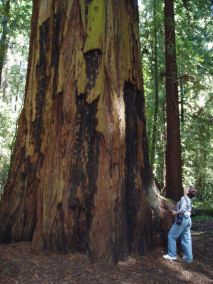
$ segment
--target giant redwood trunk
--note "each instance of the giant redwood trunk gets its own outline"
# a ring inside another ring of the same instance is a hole
[[[95,0],[89,1],[35,0],[33,9],[31,43],[24,109],[21,114],[9,178],[3,196],[0,209],[0,242],[12,242],[26,240],[32,241],[32,251],[51,250],[66,252],[85,251],[96,261],[116,261],[131,254],[144,252],[153,245],[159,226],[159,218],[158,197],[154,190],[148,159],[146,139],[143,91],[139,42],[137,2],[128,0]]]
[[[166,91],[167,113],[167,135],[166,158],[166,196],[174,200],[178,201],[183,194],[182,181],[182,170],[181,155],[180,132],[179,110],[178,101],[178,94],[177,71],[176,55],[175,34],[174,4],[172,0],[164,0],[165,24],[165,48],[166,70]]]

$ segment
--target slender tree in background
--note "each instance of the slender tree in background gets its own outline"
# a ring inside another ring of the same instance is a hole
[[[166,157],[166,196],[172,199],[178,201],[183,194],[182,181],[182,168],[181,155],[180,132],[179,110],[178,103],[178,93],[177,70],[176,56],[175,33],[175,26],[174,9],[174,5],[173,0],[164,0],[165,28],[165,50],[166,72],[166,91],[167,113],[167,134]]]
[[[3,8],[1,9],[4,10],[4,13],[1,18],[2,31],[0,39],[0,87],[1,89],[2,76],[2,72],[5,59],[8,47],[8,39],[7,39],[9,31],[8,27],[10,12],[10,0],[4,0],[2,4]]]
[[[3,29],[5,26],[5,21],[7,18],[7,35],[6,39],[1,41],[1,46],[4,47],[8,44],[7,52],[1,52],[3,67],[1,80],[0,97],[1,97],[0,104],[0,196],[2,192],[8,176],[8,170],[10,166],[11,151],[14,140],[14,136],[16,132],[17,120],[19,116],[21,107],[23,106],[23,101],[26,79],[27,63],[29,48],[29,44],[30,24],[32,9],[32,3],[28,0],[14,0],[10,2],[9,16],[6,7],[6,1],[0,1],[0,34],[1,40],[3,36]]]
[[[164,79],[165,69],[164,38],[163,1],[156,1],[143,1],[144,6],[140,11],[140,36],[143,53],[143,64],[144,82],[146,105],[147,129],[147,135],[149,142],[149,149],[150,161],[155,176],[162,189],[163,187],[163,177],[165,149],[165,143],[166,139],[165,132],[164,113],[163,106],[165,103],[165,88]]]
[[[153,5],[153,21],[154,35],[153,39],[154,43],[154,74],[155,94],[155,100],[153,128],[152,133],[151,153],[150,161],[152,168],[153,166],[155,158],[156,144],[157,119],[158,117],[159,100],[158,87],[158,60],[157,41],[157,27],[156,12],[157,14],[156,0],[154,0]]]
[[[138,12],[137,1],[126,1],[98,0],[88,1],[34,0],[33,5],[32,28],[29,61],[24,108],[20,117],[9,177],[0,206],[0,242],[10,242],[26,240],[32,241],[32,250],[87,251],[94,260],[115,261],[132,253],[143,253],[156,242],[156,234],[161,233],[160,222],[159,197],[155,191],[153,180],[149,164],[144,111],[144,102],[138,29]]]
[[[184,123],[184,90],[182,80],[180,80],[180,95],[181,111],[181,116],[180,114],[181,119],[180,119],[181,121],[181,125],[183,129]]]
[[[212,91],[212,32],[213,26],[211,10],[212,10],[212,4],[210,0],[204,1],[195,0],[193,1],[176,1],[175,5],[176,23],[175,32],[178,73],[178,81],[180,85],[180,97],[181,137],[182,153],[183,181],[186,186],[193,184],[199,189],[199,194],[204,201],[207,197],[206,192],[210,192],[207,199],[210,200],[210,194],[213,180],[212,155],[211,147],[213,135],[205,136],[207,140],[206,147],[204,147],[199,138],[198,126],[202,121],[202,131],[209,129],[210,133],[213,133],[209,122],[212,120],[212,107],[211,103]],[[154,65],[153,16],[153,1],[144,0],[143,5],[140,10],[140,36],[143,53],[143,62],[144,84],[146,104],[147,132],[150,147],[149,153],[152,158],[152,132],[154,121],[155,89]],[[164,37],[163,5],[163,1],[156,1],[156,15],[158,31],[158,68],[159,72],[158,81],[159,107],[158,113],[156,142],[155,151],[155,160],[153,166],[153,171],[156,178],[160,184],[164,185],[164,164],[166,137],[165,132],[166,106],[164,112],[165,100],[165,61],[163,52],[165,44]],[[202,175],[202,185],[198,181],[199,173]],[[200,160],[206,161],[206,167],[201,166]],[[205,111],[200,112],[201,106]]]
[[[8,103],[12,103],[13,99],[12,97],[16,96],[17,99],[23,99],[24,80],[21,79],[25,77],[26,62],[25,55],[26,52],[28,55],[28,50],[30,27],[30,21],[32,9],[32,3],[28,0],[24,0],[20,1],[16,0],[11,1],[9,0],[0,1],[0,69],[0,94],[4,102]],[[13,82],[17,82],[17,86],[12,86]],[[15,52],[15,58],[11,59]]]

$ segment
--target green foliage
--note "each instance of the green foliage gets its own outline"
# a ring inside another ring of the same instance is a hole
[[[204,215],[199,215],[192,217],[192,221],[199,221],[212,220],[213,218],[212,216]]]
[[[213,92],[212,77],[213,73],[212,56],[213,27],[212,16],[212,1],[204,1],[196,0],[194,1],[175,1],[176,37],[177,62],[178,66],[178,81],[180,94],[182,95],[182,111],[181,134],[183,169],[183,178],[184,186],[194,185],[198,190],[198,198],[204,207],[212,203],[213,187],[213,101],[212,97]],[[152,134],[154,111],[154,58],[153,45],[154,41],[153,8],[154,0],[150,1],[143,1],[140,12],[140,32],[143,60],[144,87],[145,91],[148,142],[150,146],[152,139]],[[165,76],[163,9],[163,0],[156,1],[157,11],[155,21],[157,21],[158,62],[159,66],[158,82],[159,88],[159,107],[157,125],[157,141],[155,155],[155,163],[153,167],[154,174],[159,183],[163,184],[164,180],[164,163],[166,138],[165,127]],[[149,151],[150,157],[152,149],[150,147]]]
[[[10,34],[10,36],[14,37],[20,33],[20,32],[25,35],[29,37],[30,31],[30,22],[32,10],[32,1],[28,0],[10,0],[10,10],[9,15],[6,14],[6,7],[8,0],[3,0],[1,1],[0,2],[0,12],[1,16],[0,21],[1,25],[0,26],[0,33],[2,33],[3,25],[8,16],[10,16],[9,17],[8,34]]]
[[[2,167],[0,169],[0,198],[1,200],[1,196],[3,192],[3,190],[7,180],[10,166],[8,162],[8,160],[6,160],[3,164],[2,162]]]
[[[158,65],[158,87],[159,103],[158,114],[156,124],[157,131],[156,138],[155,163],[154,161],[153,169],[158,181],[162,186],[163,182],[163,171],[166,140],[165,117],[165,83],[163,74],[165,74],[164,42],[163,9],[163,0],[156,0],[156,11],[155,18],[157,30],[157,37],[155,40],[154,21],[154,0],[150,1],[146,1],[142,1],[143,4],[140,10],[140,23],[139,28],[140,34],[143,65],[144,87],[146,104],[147,130],[147,134],[149,145],[149,156],[152,157],[152,132],[154,124],[155,91],[154,59],[154,42],[157,41]]]
[[[210,187],[208,189],[208,187],[200,191],[200,194],[193,200],[193,204],[194,208],[212,208],[213,210],[213,193]]]
[[[32,9],[32,1],[26,0],[11,0],[10,5],[9,14],[6,8],[7,0],[2,0],[0,3],[0,32],[1,46],[7,46],[4,60],[4,64],[1,88],[0,89],[0,197],[7,179],[10,166],[10,159],[13,146],[14,137],[16,130],[17,119],[19,115],[23,102],[24,95],[27,66],[29,43],[30,25],[30,21]],[[7,36],[6,38],[2,36],[5,29],[5,22],[7,18],[8,23],[6,27],[6,32]]]
[[[9,169],[10,161],[11,151],[13,144],[13,139],[15,134],[16,128],[16,122],[17,118],[15,113],[10,111],[11,110],[9,106],[5,103],[1,101],[0,102],[0,110],[1,108],[0,117],[0,196],[2,192],[6,181]]]

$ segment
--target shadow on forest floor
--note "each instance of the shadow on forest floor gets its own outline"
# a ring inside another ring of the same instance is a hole
[[[194,222],[193,250],[195,259],[193,263],[187,263],[182,260],[180,256],[177,261],[166,260],[161,257],[165,252],[163,248],[157,248],[148,255],[135,258],[123,263],[113,266],[91,263],[86,256],[77,254],[73,255],[60,255],[52,254],[51,256],[37,255],[30,254],[30,243],[26,242],[11,244],[7,244],[0,245],[0,283],[10,284],[17,283],[40,283],[44,284],[53,283],[68,284],[105,283],[109,284],[113,283],[122,284],[147,283],[164,283],[200,283],[204,284],[213,283],[213,220],[205,220],[205,222],[200,221]]]

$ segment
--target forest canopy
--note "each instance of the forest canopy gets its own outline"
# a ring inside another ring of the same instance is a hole
[[[213,39],[212,28],[212,1],[174,1],[175,6],[177,67],[178,67],[179,101],[179,105],[181,133],[181,143],[183,170],[183,183],[186,187],[191,184],[195,185],[199,191],[199,199],[212,205],[213,183],[213,154],[212,150],[213,144],[213,90],[212,77],[213,73],[212,58]],[[153,157],[151,161],[155,176],[163,189],[164,184],[164,172],[166,136],[166,119],[165,76],[164,31],[163,22],[164,18],[162,1],[156,1],[156,6],[154,9],[153,1],[143,1],[140,10],[140,25],[141,45],[143,57],[143,70],[146,101],[147,129],[150,157]],[[155,80],[157,80],[158,88],[158,96],[159,100],[157,114],[157,119],[154,123],[155,89]],[[157,139],[153,146],[153,129],[156,123]],[[155,42],[157,47],[157,54],[154,50]],[[157,73],[157,78],[155,78],[155,70]],[[157,71],[155,63],[157,59]],[[151,155],[155,150],[155,156]]]

